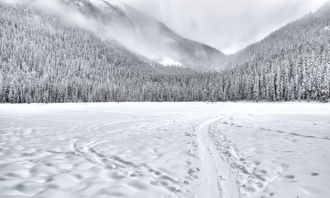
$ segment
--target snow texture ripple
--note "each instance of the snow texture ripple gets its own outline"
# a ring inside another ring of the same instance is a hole
[[[66,197],[70,198],[136,197],[141,198],[168,197],[223,198],[290,198],[295,197],[327,198],[330,193],[330,174],[328,166],[330,162],[330,108],[329,104],[312,103],[138,103],[100,103],[96,104],[30,104],[18,105],[0,104],[0,198],[17,198],[32,197],[39,198]]]

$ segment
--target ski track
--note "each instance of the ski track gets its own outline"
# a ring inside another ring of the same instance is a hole
[[[236,178],[234,177],[229,165],[226,160],[222,158],[209,134],[210,125],[221,118],[215,118],[210,120],[209,120],[200,125],[197,132],[198,136],[198,142],[200,155],[201,179],[201,188],[199,196],[200,198],[207,197],[211,198],[222,197],[226,197],[231,198],[236,197],[240,197],[238,188],[236,182]]]
[[[27,197],[46,198],[80,198],[91,197],[95,198],[116,197],[152,198],[156,197],[171,198],[191,197],[198,198],[268,198],[279,197],[283,198],[296,197],[326,198],[329,193],[330,174],[327,165],[330,161],[329,148],[330,107],[324,104],[296,104],[292,107],[285,104],[248,104],[241,103],[210,104],[198,103],[160,104],[143,103],[138,105],[128,104],[52,105],[0,105],[0,198],[22,198]]]
[[[228,187],[228,181],[226,187],[223,189],[231,189],[236,188],[235,191],[231,191],[222,197],[262,197],[262,192],[273,182],[282,175],[285,170],[286,170],[288,165],[284,164],[278,169],[277,173],[268,179],[264,178],[263,171],[258,172],[258,167],[260,164],[260,162],[253,162],[246,160],[242,154],[238,150],[234,144],[223,134],[221,132],[218,128],[222,125],[228,125],[228,121],[222,121],[225,119],[218,119],[217,122],[212,122],[213,126],[209,126],[210,131],[212,140],[215,140],[216,152],[222,156],[223,162],[228,168],[222,170],[227,170],[228,177],[231,185]],[[231,127],[240,128],[244,128],[245,126],[240,125],[229,122]],[[232,117],[228,119],[233,120]]]

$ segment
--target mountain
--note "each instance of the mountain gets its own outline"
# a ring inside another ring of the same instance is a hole
[[[330,15],[330,1],[328,0],[314,15],[318,17],[325,17]]]
[[[251,45],[235,54],[228,57],[227,58],[223,66],[224,67],[235,67],[235,66],[254,61],[261,58],[264,59],[270,59],[280,55],[280,54],[287,53],[287,54],[296,53],[298,47],[302,54],[304,50],[309,50],[306,48],[322,48],[327,46],[327,40],[328,33],[327,29],[329,25],[330,11],[330,0],[319,9],[319,10],[314,13],[310,13],[302,18],[290,23],[276,31],[272,33],[262,40]],[[300,57],[301,53],[297,56]]]
[[[98,29],[105,34],[111,35],[109,37],[117,41],[128,49],[135,53],[156,61],[162,64],[175,64],[173,65],[188,67],[200,70],[211,70],[217,67],[226,56],[216,49],[198,42],[187,39],[177,34],[164,24],[150,17],[143,14],[132,7],[118,0],[63,0],[66,4],[70,5],[73,9],[77,9],[84,15],[90,19],[94,19],[103,27]]]
[[[54,4],[48,4],[51,0],[42,2],[47,4],[38,5],[27,3],[8,4],[0,1],[0,103],[29,103],[88,102],[133,101],[191,101],[208,100],[210,96],[207,87],[211,86],[211,82],[207,75],[182,67],[163,67],[132,52],[115,40],[100,37],[97,33],[104,31],[97,28],[97,32],[93,32],[95,26],[94,21],[88,21],[76,12]],[[62,14],[70,11],[63,20]],[[79,22],[73,23],[72,19],[79,19]],[[86,24],[93,28],[88,30]],[[97,27],[101,28],[98,23]],[[102,14],[101,19],[104,19]]]
[[[329,101],[330,95],[330,9],[326,5],[316,12],[289,24],[271,34],[263,40],[248,47],[235,55],[224,58],[225,64],[218,66],[227,68],[219,72],[202,72],[183,67],[164,67],[159,64],[156,57],[146,58],[148,53],[155,55],[154,51],[165,53],[161,46],[156,35],[170,35],[175,38],[174,34],[166,27],[155,35],[150,33],[153,25],[139,25],[140,15],[133,17],[135,12],[128,7],[112,3],[113,9],[109,9],[109,5],[99,5],[92,1],[82,0],[71,1],[61,0],[31,0],[9,1],[0,0],[0,103],[94,102],[127,101],[238,101],[242,100],[255,101],[281,101],[306,100]],[[187,54],[194,54],[194,46],[202,46],[178,36],[175,41],[175,46],[183,46]],[[166,57],[161,62],[165,65],[180,65],[179,60]],[[208,56],[212,56],[213,49],[204,46],[204,52]],[[148,33],[152,42],[145,44],[149,39],[136,39]],[[218,57],[216,50],[214,55]]]
[[[240,87],[236,91],[240,93],[247,92],[244,90],[253,90],[248,94],[253,94],[242,99],[257,99],[270,98],[274,101],[284,98],[287,100],[309,100],[319,98],[328,99],[330,90],[330,2],[328,2],[317,11],[287,25],[272,33],[264,39],[227,58],[223,67],[226,67],[227,72],[231,73],[236,72],[230,76],[234,79],[234,87]]]

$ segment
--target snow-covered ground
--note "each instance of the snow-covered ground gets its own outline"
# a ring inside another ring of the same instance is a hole
[[[158,197],[237,198],[277,197],[282,198],[327,198],[330,194],[330,105],[317,103],[218,103],[214,104],[200,103],[103,103],[98,104],[0,105],[0,198],[20,197],[53,198],[115,197],[154,198]]]

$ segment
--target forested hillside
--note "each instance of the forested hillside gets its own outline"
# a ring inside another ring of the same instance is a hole
[[[34,9],[30,7],[12,6],[0,3],[0,103],[79,102],[138,101],[235,101],[239,100],[268,101],[312,100],[325,101],[329,100],[330,58],[330,10],[326,7],[317,13],[292,23],[272,34],[264,40],[249,47],[228,60],[229,67],[225,71],[203,73],[184,68],[172,67],[163,67],[153,62],[148,61],[127,50],[118,43],[110,40],[103,40],[93,34],[74,26],[64,23],[56,17]]]
[[[325,100],[329,98],[330,58],[330,1],[314,14],[310,14],[301,19],[289,24],[275,32],[271,34],[263,40],[250,46],[238,53],[228,58],[226,67],[233,68],[233,73],[240,73],[242,74],[233,78],[237,78],[238,87],[241,87],[241,91],[254,89],[255,98],[277,100],[285,99],[286,100],[310,100]]]
[[[65,25],[57,19],[31,9],[1,5],[0,12],[0,44],[1,64],[0,87],[1,102],[19,103],[32,102],[76,102],[125,101],[170,101],[199,100],[206,85],[199,84],[199,87],[193,87],[198,83],[185,84],[185,78],[189,81],[194,72],[190,70],[181,68],[167,68],[159,65],[154,67],[152,62],[143,62],[140,58],[126,50],[116,43],[109,41],[103,41],[91,34],[80,29]],[[186,92],[189,88],[192,93]]]

